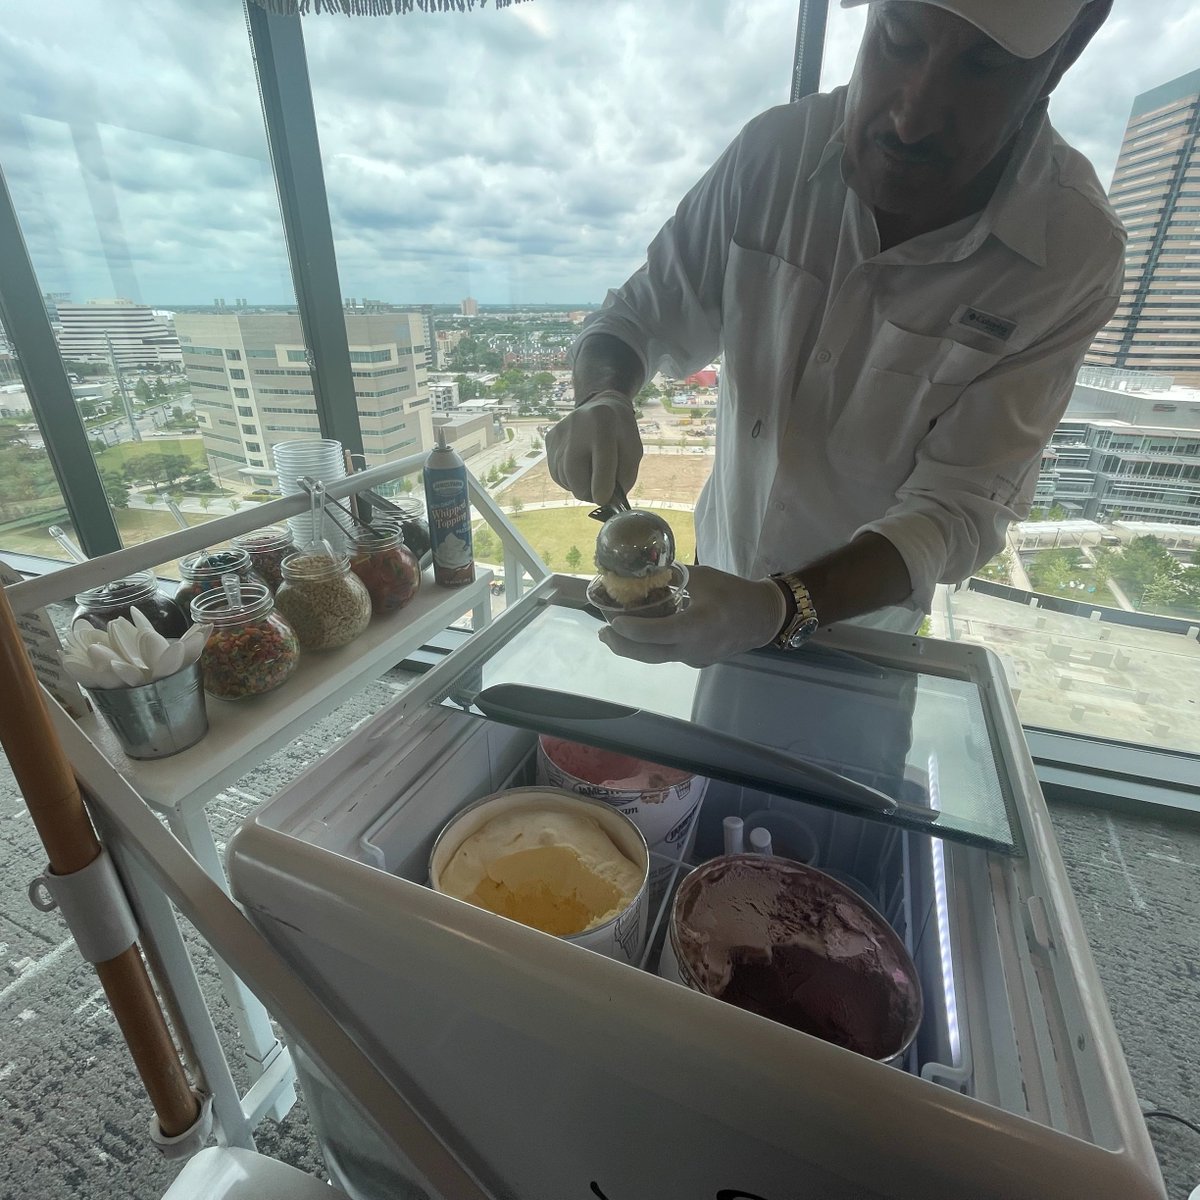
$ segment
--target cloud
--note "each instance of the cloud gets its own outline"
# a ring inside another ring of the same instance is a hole
[[[690,0],[685,4],[631,0],[536,0],[501,12],[366,19],[308,18],[303,27],[343,294],[411,302],[454,302],[469,291],[485,302],[595,302],[639,265],[646,245],[682,196],[751,116],[788,98],[798,0]],[[230,0],[57,0],[53,5],[24,5],[0,28],[0,156],[43,287],[82,299],[120,294],[157,305],[209,303],[215,296],[281,304],[293,296],[244,19]],[[1114,16],[1054,96],[1051,113],[1061,133],[1091,157],[1107,183],[1134,95],[1196,67],[1200,14],[1188,0],[1155,0],[1152,21],[1142,0],[1116,0]],[[833,86],[849,77],[864,15],[832,6],[822,86]]]

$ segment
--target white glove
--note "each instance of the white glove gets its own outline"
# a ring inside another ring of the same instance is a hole
[[[600,640],[621,656],[649,663],[678,661],[694,667],[704,667],[771,642],[781,631],[788,610],[781,588],[769,579],[751,580],[704,566],[690,567],[687,590],[691,600],[685,610],[669,617],[655,618],[617,617],[599,633]]]
[[[635,484],[643,450],[632,403],[618,392],[602,392],[561,420],[547,432],[546,439],[548,467],[553,480],[582,500],[604,505],[613,498],[617,482],[627,494]]]

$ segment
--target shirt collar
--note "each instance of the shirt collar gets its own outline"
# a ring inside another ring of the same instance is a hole
[[[1019,133],[1010,159],[988,204],[968,226],[959,221],[946,228],[954,233],[949,243],[939,245],[937,258],[948,261],[958,261],[967,257],[980,247],[989,235],[993,235],[1038,267],[1046,266],[1046,220],[1048,208],[1044,194],[1050,164],[1052,132],[1044,103],[1032,112]],[[844,120],[833,132],[808,179],[809,183],[836,161],[840,171],[844,146]],[[929,242],[924,237],[915,240],[927,250],[922,256],[928,262]],[[925,236],[936,240],[940,230]]]

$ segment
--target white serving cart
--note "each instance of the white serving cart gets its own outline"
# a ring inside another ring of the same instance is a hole
[[[226,891],[225,875],[207,808],[222,790],[297,737],[365,685],[439,637],[456,622],[479,630],[491,620],[493,572],[480,568],[473,584],[455,590],[436,587],[427,569],[417,596],[404,609],[374,621],[358,639],[339,650],[305,656],[285,687],[248,702],[207,699],[209,732],[196,746],[172,757],[141,761],[128,758],[108,725],[93,711],[72,723],[59,709],[56,714],[73,763],[85,743],[96,750],[122,781],[162,818],[197,863]],[[168,913],[161,909],[149,919],[163,931],[161,972],[191,1017],[182,1021],[197,1069],[213,1097],[216,1122],[222,1143],[252,1149],[254,1128],[265,1115],[281,1119],[295,1102],[294,1070],[289,1051],[278,1039],[266,1007],[218,954],[217,967],[238,1028],[240,1051],[253,1085],[239,1096],[203,1005],[191,967]],[[82,590],[135,571],[150,569],[304,511],[310,501],[303,495],[268,502],[149,542],[11,586],[6,591],[17,614],[71,599]],[[519,597],[527,579],[537,580],[547,573],[537,557],[509,525],[486,490],[470,476],[472,505],[500,534],[504,552],[504,576],[511,597]],[[420,472],[422,456],[410,457],[327,484],[327,495],[337,499]]]

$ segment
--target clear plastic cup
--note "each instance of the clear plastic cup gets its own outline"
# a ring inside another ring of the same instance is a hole
[[[678,562],[671,565],[672,576],[668,584],[650,595],[644,603],[632,605],[617,605],[605,590],[602,576],[595,576],[588,585],[586,594],[589,603],[601,613],[606,621],[611,622],[615,617],[626,616],[647,618],[669,616],[685,608],[688,601],[687,591],[688,573],[687,567]]]

